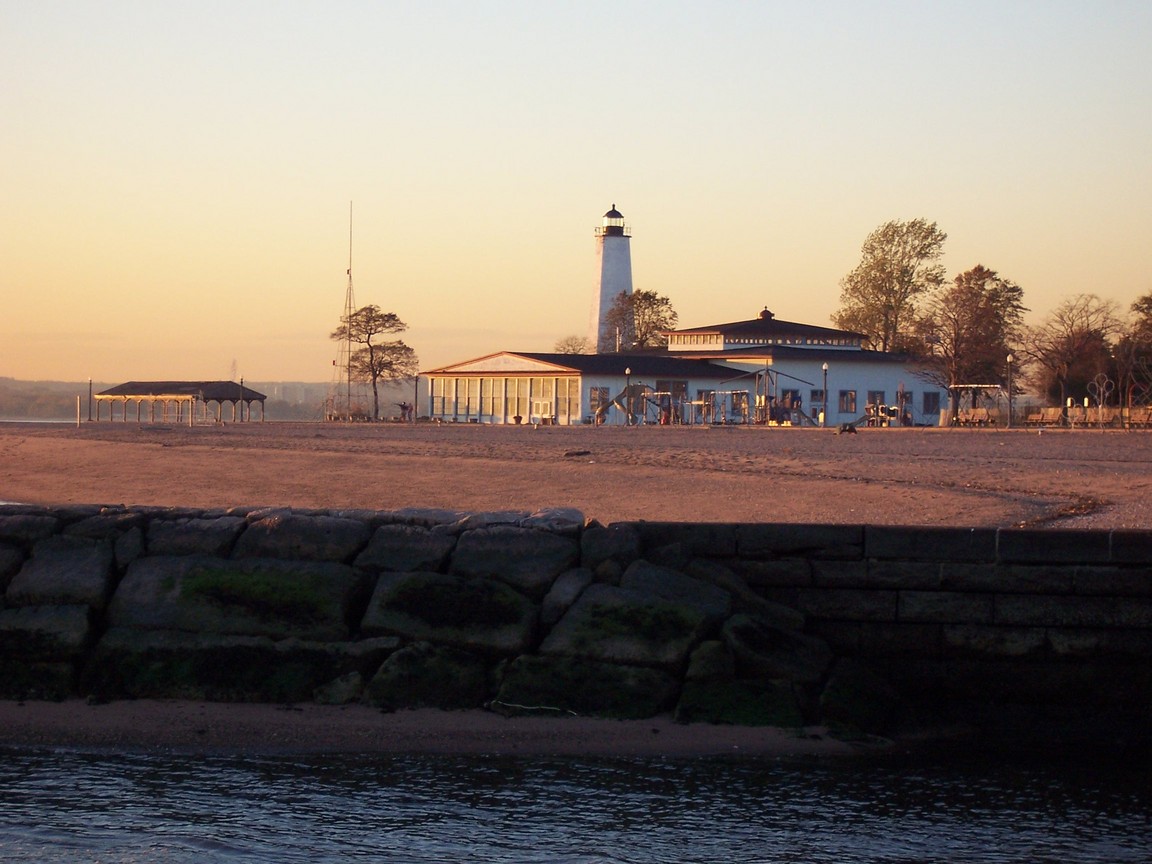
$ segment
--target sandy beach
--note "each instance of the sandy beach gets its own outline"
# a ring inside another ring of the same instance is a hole
[[[44,504],[92,503],[199,507],[268,506],[387,509],[429,507],[467,511],[528,510],[555,506],[574,507],[602,523],[625,520],[940,525],[976,527],[1034,526],[1142,529],[1152,524],[1148,500],[1152,482],[1152,432],[1112,430],[862,429],[858,435],[837,435],[833,430],[748,427],[513,427],[464,425],[259,423],[196,427],[102,423],[80,425],[0,424],[0,500]]]
[[[81,425],[0,424],[0,500],[36,504],[114,504],[198,507],[279,506],[322,509],[431,507],[465,511],[528,510],[556,506],[579,508],[589,519],[742,522],[795,522],[1108,529],[1150,527],[1152,433],[1119,431],[864,429],[857,435],[837,435],[831,430],[744,428],[602,428],[283,424],[274,422],[203,427],[141,426],[106,423]],[[482,712],[415,711],[386,714],[361,706],[281,706],[139,701],[94,705],[83,703],[0,703],[0,746],[70,746],[220,751],[574,753],[603,755],[824,754],[851,752],[845,744],[788,731],[674,724],[667,718],[628,723],[584,718],[505,718]]]
[[[385,713],[367,706],[275,705],[138,700],[92,705],[77,701],[54,703],[0,701],[0,745],[25,747],[64,746],[98,749],[208,753],[431,753],[545,756],[665,756],[688,757],[731,755],[808,756],[843,756],[858,752],[858,748],[831,738],[821,729],[795,730],[676,723],[664,716],[642,721],[623,721],[582,717],[506,717],[483,711],[452,712],[424,709]]]

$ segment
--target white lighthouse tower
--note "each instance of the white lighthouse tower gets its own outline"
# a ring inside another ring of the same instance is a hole
[[[613,206],[604,214],[602,226],[596,229],[596,250],[599,268],[599,285],[595,295],[590,319],[589,342],[594,345],[596,353],[607,353],[626,349],[632,346],[618,343],[623,334],[616,333],[616,328],[606,328],[605,317],[620,293],[632,295],[632,275],[630,255],[630,228],[625,225],[623,215]]]

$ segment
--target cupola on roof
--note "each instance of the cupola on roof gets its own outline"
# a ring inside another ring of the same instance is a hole
[[[611,218],[618,219],[622,219],[623,217],[621,213],[617,210],[613,202],[612,208],[603,215],[605,219]]]

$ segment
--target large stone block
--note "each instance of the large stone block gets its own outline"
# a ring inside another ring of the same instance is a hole
[[[670,709],[675,703],[679,690],[678,681],[670,675],[654,669],[601,662],[576,657],[524,655],[509,663],[496,697],[490,705],[491,709],[503,714],[581,715],[628,719],[641,719],[654,716]]]
[[[79,657],[88,646],[92,633],[90,608],[86,605],[55,605],[51,606],[28,606],[0,610],[0,656],[10,659],[19,658],[38,661],[70,661]]]
[[[140,511],[109,507],[96,514],[69,525],[63,531],[64,535],[114,541],[129,530],[142,527],[146,521],[144,516]]]
[[[29,544],[46,538],[55,534],[60,524],[60,520],[56,516],[22,513],[10,513],[0,515],[0,540],[24,544]]]
[[[542,654],[562,655],[612,663],[663,668],[673,672],[684,668],[690,651],[715,628],[716,616],[696,605],[664,599],[645,592],[597,583],[588,587],[544,640],[540,650]]]
[[[206,556],[158,557],[141,558],[132,564],[109,605],[110,626],[154,630],[182,630],[190,632],[259,635],[274,638],[294,637],[323,641],[348,639],[350,619],[358,619],[366,593],[365,579],[344,564],[266,559],[226,560]]]
[[[84,690],[106,697],[175,698],[246,702],[295,702],[312,700],[317,691],[330,686],[332,681],[353,676],[367,677],[396,646],[395,640],[379,641],[366,645],[359,643],[331,643],[294,639],[274,640],[264,636],[168,631],[145,631],[113,627],[99,641],[82,677]]]
[[[107,602],[113,579],[113,553],[111,545],[107,542],[75,537],[55,536],[40,541],[34,546],[32,556],[10,582],[6,595],[7,604],[16,606],[84,604],[96,609],[103,609]]]
[[[236,543],[234,554],[236,558],[275,558],[291,560],[350,562],[369,540],[370,527],[361,521],[317,515],[303,515],[275,512],[261,518],[252,519]]]
[[[939,623],[976,624],[992,624],[994,610],[994,597],[990,594],[975,594],[941,591],[909,591],[899,591],[898,616],[899,621]]]
[[[223,516],[218,518],[166,519],[152,521],[147,528],[146,543],[150,555],[209,555],[219,557],[228,557],[246,524],[243,518],[236,516]]]
[[[1043,626],[1062,627],[1107,627],[1117,625],[1118,602],[1115,598],[1103,597],[1009,595],[997,595],[994,599],[994,623],[1002,625]]]
[[[672,603],[694,607],[706,615],[712,623],[718,623],[730,613],[732,604],[731,592],[707,581],[701,580],[672,569],[655,565],[641,560],[633,563],[621,577],[620,587]]]
[[[933,527],[870,526],[865,527],[864,538],[864,556],[870,559],[893,559],[905,561],[925,560],[934,562],[945,561],[983,561],[992,562],[996,559],[997,529]]]
[[[1040,655],[1044,653],[1048,645],[1047,630],[1040,627],[1015,627],[972,625],[946,625],[942,631],[946,656],[955,657],[979,657],[1016,658]]]
[[[734,557],[737,553],[737,528],[736,524],[712,523],[638,522],[633,524],[641,539],[643,551],[678,544],[688,558],[700,556],[721,557]]]
[[[446,710],[480,709],[490,698],[492,691],[491,673],[484,658],[458,649],[419,642],[400,649],[387,658],[367,686],[364,699],[369,704],[388,711],[410,708],[430,707]]]
[[[619,565],[621,569],[625,568],[642,555],[642,546],[640,536],[633,523],[615,523],[608,526],[592,525],[585,529],[581,536],[581,564],[594,571],[606,562],[611,561]]]
[[[889,732],[901,701],[896,689],[871,666],[856,659],[842,658],[837,660],[819,697],[820,721],[841,737],[850,737],[885,734]]]
[[[1115,595],[1139,598],[1146,598],[1152,596],[1152,568],[1144,567],[1074,567],[1072,571],[1072,589],[1076,594]]]
[[[773,621],[775,625],[796,629],[803,629],[805,622],[804,616],[794,608],[768,600],[749,587],[747,583],[728,567],[710,559],[694,559],[684,571],[688,576],[705,581],[728,592],[732,599],[731,608],[735,611],[746,612]]]
[[[743,558],[767,558],[800,556],[816,558],[857,559],[862,558],[864,541],[864,527],[858,525],[800,524],[781,523],[777,524],[743,524],[736,526],[737,553]]]
[[[800,591],[797,598],[797,607],[810,619],[834,619],[852,621],[884,621],[893,622],[897,620],[897,608],[898,592],[893,590],[840,589],[806,589]]]
[[[457,576],[490,578],[502,581],[535,600],[542,599],[558,575],[578,564],[579,545],[577,540],[541,531],[508,526],[499,526],[464,532],[459,538],[450,566],[450,572]]]
[[[1111,557],[1113,561],[1123,563],[1142,564],[1152,568],[1152,530],[1115,530],[1111,532]]]
[[[5,592],[12,578],[21,568],[25,561],[25,555],[20,548],[12,544],[0,543],[0,596]]]
[[[361,632],[366,635],[388,634],[450,646],[477,653],[510,656],[526,650],[534,639],[538,613],[536,606],[508,585],[493,579],[463,578],[449,574],[427,573],[387,573],[380,576],[360,626]]]
[[[443,528],[430,529],[415,525],[387,524],[377,528],[366,548],[356,557],[355,566],[376,571],[409,572],[419,571],[438,572],[445,567],[456,544],[456,538]]]
[[[1065,530],[1055,531],[1036,529],[1015,529],[1003,528],[998,530],[997,552],[999,560],[1006,562],[1060,562],[1084,564],[1089,563],[1107,563],[1111,556],[1110,532],[1086,530]]]
[[[725,623],[721,633],[723,641],[735,658],[738,677],[746,678],[783,679],[808,685],[822,679],[833,659],[833,653],[827,643],[820,638],[773,626],[752,616],[735,614]]]
[[[575,568],[562,574],[557,579],[542,602],[540,620],[543,628],[550,628],[563,616],[594,579],[593,573],[587,568]]]

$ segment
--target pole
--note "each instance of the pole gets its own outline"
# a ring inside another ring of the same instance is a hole
[[[1013,355],[1009,354],[1006,359],[1007,363],[1008,393],[1008,402],[1007,425],[1008,430],[1012,428],[1013,400],[1012,365],[1013,359]]]
[[[824,362],[822,366],[823,379],[822,390],[823,398],[822,398],[821,421],[821,426],[826,427],[828,396],[827,387],[828,363]]]

